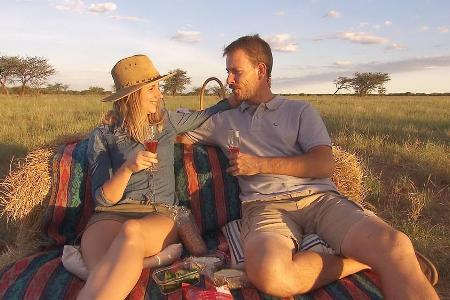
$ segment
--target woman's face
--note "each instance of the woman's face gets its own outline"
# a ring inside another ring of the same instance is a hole
[[[155,113],[157,109],[157,105],[158,103],[162,98],[162,94],[160,91],[158,83],[154,84],[152,84],[144,87],[141,91],[141,107],[144,113],[146,114]]]

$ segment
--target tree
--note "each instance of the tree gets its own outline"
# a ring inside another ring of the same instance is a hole
[[[56,93],[56,94],[68,91],[69,85],[60,83],[55,83],[53,84],[48,84],[46,88],[46,92],[47,91],[50,93]]]
[[[361,73],[356,71],[353,78],[345,77],[341,76],[334,80],[334,84],[336,85],[336,90],[334,94],[336,94],[339,90],[344,89],[348,90],[353,89],[354,93],[362,97],[367,95],[377,90],[379,94],[386,94],[386,89],[384,86],[385,83],[390,80],[389,74],[387,73],[375,72],[377,73],[367,72]]]
[[[333,82],[336,86],[336,91],[333,93],[335,94],[340,90],[342,89],[349,90],[353,87],[352,86],[351,84],[353,79],[351,78],[340,76],[335,80]]]
[[[177,94],[181,93],[185,90],[186,86],[186,85],[190,84],[191,80],[191,78],[187,76],[187,72],[183,70],[179,69],[169,71],[172,73],[174,72],[177,73],[173,76],[165,80],[162,87],[163,89],[164,94],[168,94],[173,96]]]
[[[355,72],[352,81],[352,87],[357,95],[361,96],[365,96],[376,90],[383,90],[386,82],[390,80],[389,73],[383,73],[379,72],[375,73],[369,72],[363,73]]]
[[[6,86],[7,83],[11,83],[14,82],[15,68],[19,61],[19,57],[15,56],[14,57],[6,56],[0,56],[0,84],[2,88],[6,95],[10,95],[7,87]]]
[[[101,94],[105,93],[105,92],[104,88],[96,86],[90,86],[88,90],[86,91],[90,94]]]
[[[219,86],[214,86],[209,89],[208,94],[209,95],[215,96],[220,98],[221,97],[223,96],[222,92],[222,88]],[[225,97],[228,93],[229,95],[229,90],[226,86],[225,88]]]
[[[202,88],[203,87],[193,87],[191,90],[191,92],[189,92],[189,95],[197,95],[199,96],[201,92]]]
[[[23,58],[19,58],[18,62],[14,69],[14,75],[21,84],[21,90],[20,95],[24,96],[25,90],[26,85],[41,86],[48,78],[55,73],[55,69],[49,64],[46,58],[40,57],[27,57]]]

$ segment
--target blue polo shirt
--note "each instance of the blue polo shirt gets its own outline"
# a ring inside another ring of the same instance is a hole
[[[331,146],[331,141],[324,123],[318,112],[308,102],[286,99],[280,96],[276,96],[270,101],[253,107],[244,101],[238,108],[231,109],[214,115],[199,127],[187,135],[194,141],[217,145],[221,147],[223,151],[227,154],[227,130],[231,129],[240,130],[240,151],[251,155],[265,157],[280,157],[299,156],[304,154],[314,147],[321,145]],[[330,191],[336,191],[336,187],[330,178],[305,178],[276,174],[258,174],[249,176],[237,176],[241,192],[240,197],[241,201],[249,201],[267,198],[278,195],[302,192],[316,193]]]

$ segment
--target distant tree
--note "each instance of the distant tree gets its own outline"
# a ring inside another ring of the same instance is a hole
[[[104,88],[96,86],[90,86],[88,90],[87,91],[88,93],[93,94],[101,94],[105,93],[105,92]]]
[[[385,83],[391,79],[388,73],[376,72],[377,73],[367,72],[362,73],[358,72],[354,73],[352,78],[340,76],[333,82],[336,86],[336,90],[334,94],[336,94],[339,90],[344,89],[348,90],[353,89],[354,93],[362,97],[376,91],[380,94],[385,94],[386,92]]]
[[[186,85],[190,84],[191,80],[191,78],[187,76],[187,72],[183,70],[179,69],[169,71],[172,73],[173,72],[177,73],[175,75],[165,80],[162,86],[164,94],[166,94],[174,96],[174,95],[182,93],[185,89]]]
[[[14,75],[21,84],[21,90],[20,95],[24,95],[25,91],[25,88],[27,85],[38,86],[42,85],[48,78],[55,73],[55,69],[49,64],[46,58],[40,57],[27,57],[23,58],[20,58],[17,64],[14,69]]]
[[[46,88],[46,91],[50,93],[56,93],[56,94],[68,91],[69,85],[61,83],[55,83],[53,84],[48,84]]]
[[[385,90],[384,85],[390,78],[388,73],[383,73],[379,72],[375,73],[369,72],[362,73],[356,72],[352,81],[352,87],[357,95],[361,96],[365,96],[376,90],[382,91]]]
[[[190,90],[192,91],[188,93],[191,95],[200,95],[202,87],[194,87]]]
[[[11,57],[12,56],[0,56],[0,84],[2,88],[6,95],[10,95],[8,89],[6,85],[9,83],[14,83],[15,67],[19,62],[19,57],[15,56]]]
[[[351,78],[340,76],[335,80],[333,82],[336,86],[336,91],[333,93],[335,94],[340,90],[342,89],[349,90],[352,88],[352,81],[353,79]]]
[[[379,95],[385,95],[387,91],[386,87],[382,86],[379,86],[377,91]]]
[[[220,97],[224,96],[222,94],[222,89],[218,86],[214,86],[210,88],[208,92],[208,95],[219,97]],[[226,90],[225,93],[226,95]]]

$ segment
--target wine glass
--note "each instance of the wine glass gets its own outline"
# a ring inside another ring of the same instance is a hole
[[[149,129],[149,133],[147,139],[144,140],[144,146],[145,150],[153,153],[157,153],[157,151],[158,141],[156,137],[157,133],[157,130],[155,125],[150,125]],[[151,172],[157,171],[158,169],[158,165],[159,164],[155,163],[147,169]]]
[[[232,130],[228,130],[228,139],[227,137],[228,145],[228,151],[232,154],[238,154],[240,150],[239,145],[240,147],[240,135],[239,130],[231,129]]]

